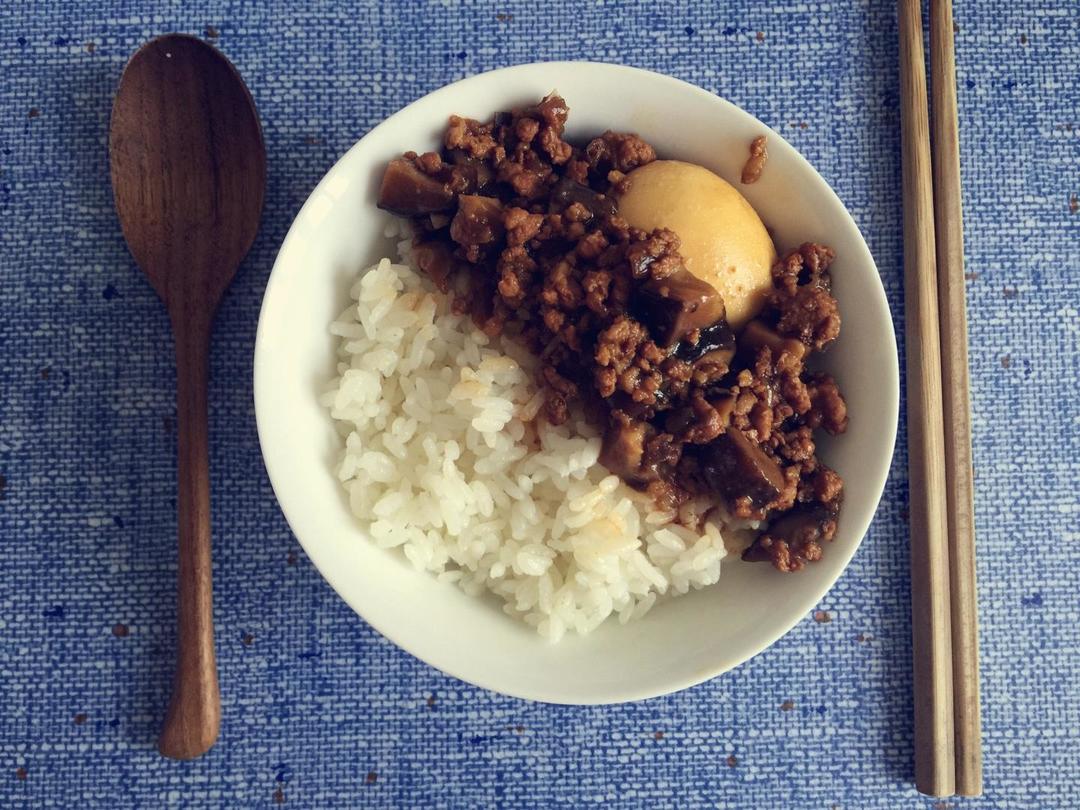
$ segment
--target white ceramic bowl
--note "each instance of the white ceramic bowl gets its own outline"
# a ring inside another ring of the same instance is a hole
[[[284,241],[266,289],[256,340],[254,392],[259,435],[272,486],[291,528],[320,572],[357,613],[395,644],[450,675],[508,695],[559,703],[590,704],[636,700],[673,692],[725,672],[771,645],[810,611],[840,575],[858,547],[879,502],[893,450],[898,412],[897,350],[887,303],[873,260],[853,220],[825,181],[783,138],[749,114],[703,90],[669,77],[623,66],[589,63],[549,63],[517,66],[464,79],[420,99],[377,126],[344,155],[312,192]],[[831,245],[837,253],[832,276],[843,319],[842,335],[823,357],[823,365],[837,377],[848,403],[851,427],[843,437],[821,441],[823,457],[847,482],[838,535],[821,560],[795,575],[780,574],[764,563],[726,563],[717,585],[656,606],[643,620],[623,626],[610,620],[587,638],[569,634],[556,646],[545,642],[530,628],[504,615],[494,601],[471,597],[412,568],[401,556],[370,544],[348,509],[344,491],[332,472],[341,443],[316,395],[333,375],[335,343],[327,326],[347,304],[347,289],[359,269],[394,251],[380,233],[385,220],[374,204],[384,164],[404,150],[434,148],[451,112],[479,118],[540,98],[556,88],[570,105],[569,138],[582,138],[608,129],[638,132],[663,156],[703,164],[736,184],[752,138],[768,133],[769,162],[758,184],[739,187],[773,231],[779,251],[811,239]]]

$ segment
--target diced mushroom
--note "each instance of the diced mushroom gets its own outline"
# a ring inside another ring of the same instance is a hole
[[[724,317],[725,313],[723,299],[711,285],[699,279],[683,267],[663,279],[649,281],[639,287],[637,293],[637,305],[641,320],[649,327],[652,338],[661,346],[668,347],[681,340],[694,330],[709,327]]]
[[[783,351],[787,351],[796,359],[800,360],[804,358],[807,352],[807,346],[800,341],[790,338],[785,338],[759,319],[754,319],[747,323],[738,337],[738,347],[744,351],[749,350],[753,353],[763,347],[768,347],[778,354]]]
[[[486,161],[475,158],[462,149],[447,150],[445,157],[450,166],[451,184],[454,190],[467,194],[477,193],[491,185],[494,180],[494,172]]]
[[[415,245],[412,250],[412,256],[418,267],[432,279],[441,292],[449,291],[449,281],[453,271],[454,261],[450,246],[443,241],[435,240]]]
[[[819,504],[797,507],[774,519],[764,531],[774,539],[786,541],[791,547],[800,547],[813,542],[830,539],[835,533],[836,516]]]
[[[655,470],[647,470],[643,468],[643,458],[646,441],[654,431],[647,422],[628,420],[626,421],[612,421],[605,432],[599,457],[599,461],[613,473],[632,483],[646,483],[656,477]]]
[[[575,202],[580,203],[595,217],[614,216],[617,211],[617,203],[612,199],[568,178],[561,178],[552,189],[549,204],[549,213],[559,213]]]
[[[818,560],[822,557],[822,543],[833,539],[837,526],[836,514],[820,505],[800,506],[783,514],[772,522],[743,554],[743,559],[750,562],[769,561],[781,571],[795,571],[801,569],[806,563]]]
[[[746,497],[755,509],[761,509],[780,495],[785,483],[784,476],[778,464],[736,427],[729,427],[725,433],[705,447],[700,466],[706,480],[710,487],[730,500]]]
[[[495,177],[494,173],[487,163],[480,161],[474,161],[454,168],[453,172],[461,177],[466,191],[478,193],[486,189],[493,184]]]
[[[454,204],[454,196],[451,190],[438,179],[425,174],[408,158],[398,158],[389,163],[382,179],[377,204],[379,208],[404,216],[415,216],[450,210]]]
[[[706,444],[713,440],[727,428],[730,423],[733,410],[734,397],[729,395],[710,402],[702,397],[696,397],[688,403],[671,409],[664,414],[664,429],[682,441],[694,444]]]
[[[490,243],[501,237],[504,231],[502,209],[502,204],[495,198],[476,195],[461,195],[459,199],[458,211],[451,222],[450,233],[452,239],[462,245],[476,245]]]
[[[735,336],[726,320],[720,320],[710,326],[699,330],[697,342],[693,344],[686,340],[682,341],[676,349],[675,354],[679,359],[693,363],[708,354],[712,354],[717,351],[730,351],[733,355],[735,347]]]
[[[692,364],[695,374],[695,379],[699,382],[717,379],[726,374],[730,367],[735,354],[736,346],[734,334],[726,320],[722,319],[711,326],[701,329],[696,343],[691,344],[688,339],[681,342],[675,352],[675,356]]]
[[[663,425],[666,431],[676,436],[681,436],[693,425],[696,420],[695,414],[692,407],[688,404],[671,409],[665,413]]]
[[[465,150],[456,148],[446,149],[443,156],[446,161],[454,165],[464,165],[476,161]]]

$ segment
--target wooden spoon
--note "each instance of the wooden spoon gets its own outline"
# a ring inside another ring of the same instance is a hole
[[[266,168],[264,144],[253,100],[237,71],[216,49],[191,36],[169,35],[148,42],[132,57],[122,76],[112,112],[109,147],[114,198],[123,232],[131,253],[168,309],[175,339],[177,371],[178,454],[178,655],[173,694],[157,746],[163,755],[185,760],[201,755],[214,744],[221,722],[213,633],[207,428],[207,363],[213,317],[220,299],[257,234],[263,202]]]

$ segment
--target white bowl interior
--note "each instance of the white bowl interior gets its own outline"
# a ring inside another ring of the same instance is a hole
[[[700,89],[671,78],[633,68],[589,63],[549,63],[514,67],[466,79],[415,102],[371,131],[328,172],[298,215],[282,247],[266,289],[256,342],[254,391],[260,440],[273,488],[292,529],[317,567],[343,598],[371,625],[407,651],[458,678],[510,695],[560,703],[605,703],[645,698],[685,688],[730,669],[768,646],[808,613],[843,571],[867,530],[884,485],[895,439],[899,395],[896,345],[886,299],[874,262],[855,224],[822,177],[781,137],[744,111]],[[837,254],[832,276],[843,319],[842,335],[820,364],[836,376],[847,399],[851,420],[845,436],[821,442],[823,458],[843,475],[847,491],[838,534],[822,561],[795,575],[782,575],[767,565],[728,561],[717,585],[659,605],[641,621],[623,626],[612,620],[584,639],[570,633],[556,646],[501,612],[494,600],[476,599],[411,568],[400,555],[370,545],[350,511],[332,469],[341,445],[327,412],[316,402],[318,394],[333,375],[335,343],[327,325],[347,304],[347,289],[359,270],[394,250],[382,236],[385,217],[374,205],[385,161],[408,149],[434,148],[449,113],[481,117],[536,99],[557,88],[571,107],[569,136],[581,138],[609,129],[639,132],[664,156],[699,163],[737,184],[750,140],[767,132],[770,160],[758,184],[739,187],[769,225],[780,251],[810,240],[830,244]]]

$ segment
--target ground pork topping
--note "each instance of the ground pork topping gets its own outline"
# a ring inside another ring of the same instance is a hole
[[[657,159],[655,148],[635,134],[607,131],[579,146],[564,138],[568,112],[564,99],[553,93],[536,104],[497,114],[487,123],[451,115],[439,152],[406,152],[389,165],[380,191],[379,206],[411,219],[415,234],[414,259],[445,293],[454,290],[454,306],[490,335],[509,333],[542,359],[538,380],[546,395],[541,417],[560,425],[579,407],[604,435],[601,461],[628,482],[652,494],[660,508],[674,509],[694,496],[708,496],[733,517],[768,522],[743,556],[769,561],[781,571],[794,571],[820,558],[824,544],[835,535],[844,481],[817,458],[813,430],[842,433],[848,424],[847,406],[833,377],[806,370],[806,360],[838,337],[841,320],[829,272],[835,253],[826,246],[809,242],[783,255],[773,268],[773,288],[761,313],[735,334],[728,325],[717,292],[686,271],[678,235],[670,230],[640,231],[618,216],[617,195],[628,173]],[[764,137],[754,140],[742,182],[754,182],[767,158]]]

